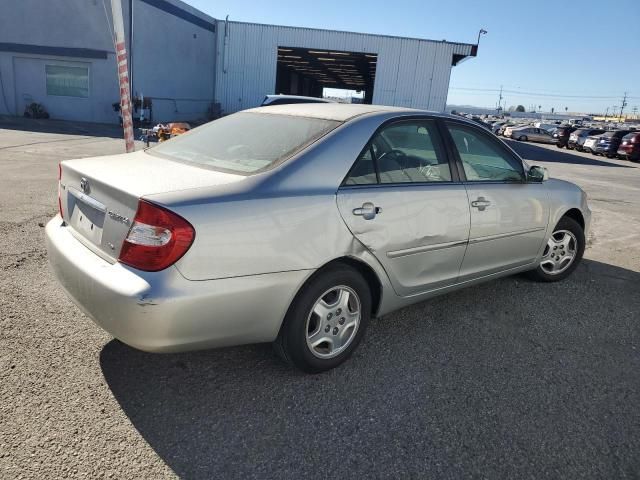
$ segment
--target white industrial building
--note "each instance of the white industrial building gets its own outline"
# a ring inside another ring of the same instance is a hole
[[[451,68],[477,52],[477,45],[379,35],[217,20],[178,0],[122,0],[133,96],[151,103],[153,121],[206,119],[259,105],[266,95],[276,93],[321,96],[325,87],[363,91],[365,103],[403,106],[442,111],[446,104]],[[22,115],[27,104],[34,102],[42,104],[53,118],[112,123],[120,121],[112,106],[119,100],[109,0],[22,0],[3,10],[0,26],[0,114]]]

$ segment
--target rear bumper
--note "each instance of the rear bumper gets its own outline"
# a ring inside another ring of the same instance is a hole
[[[595,152],[605,154],[615,154],[617,150],[617,148],[608,145],[604,146],[596,146],[594,149]]]
[[[142,350],[158,352],[180,351],[273,341],[277,335],[283,318],[295,294],[311,271],[286,272],[203,281],[187,281],[174,266],[160,272],[141,272],[118,263],[111,264],[94,254],[71,235],[58,215],[47,224],[46,237],[49,260],[54,274],[70,298],[99,326],[118,339],[131,346]]]

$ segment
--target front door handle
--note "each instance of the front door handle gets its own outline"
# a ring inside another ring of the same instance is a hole
[[[382,207],[376,207],[373,203],[369,202],[365,202],[361,207],[353,209],[352,214],[358,216],[362,216],[366,220],[370,220],[375,218],[377,214],[382,212]]]
[[[471,202],[471,206],[475,208],[478,208],[479,211],[484,211],[487,207],[491,205],[491,202],[487,200],[483,197],[481,196],[476,200]]]

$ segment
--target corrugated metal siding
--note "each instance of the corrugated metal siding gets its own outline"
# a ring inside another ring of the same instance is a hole
[[[378,59],[373,98],[373,103],[428,109],[441,111],[445,108],[453,54],[470,55],[471,45],[406,38],[325,30],[234,22],[229,22],[227,27],[228,35],[225,45],[225,24],[221,21],[218,25],[218,54],[216,84],[216,99],[220,102],[223,113],[230,113],[259,105],[266,94],[275,94],[277,46],[372,53],[378,55]]]

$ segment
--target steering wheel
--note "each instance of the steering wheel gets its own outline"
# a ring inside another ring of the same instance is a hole
[[[390,155],[399,161],[406,158],[406,154],[402,151],[397,149],[392,149],[390,150],[385,152],[377,158],[379,160],[383,159],[386,155]]]

